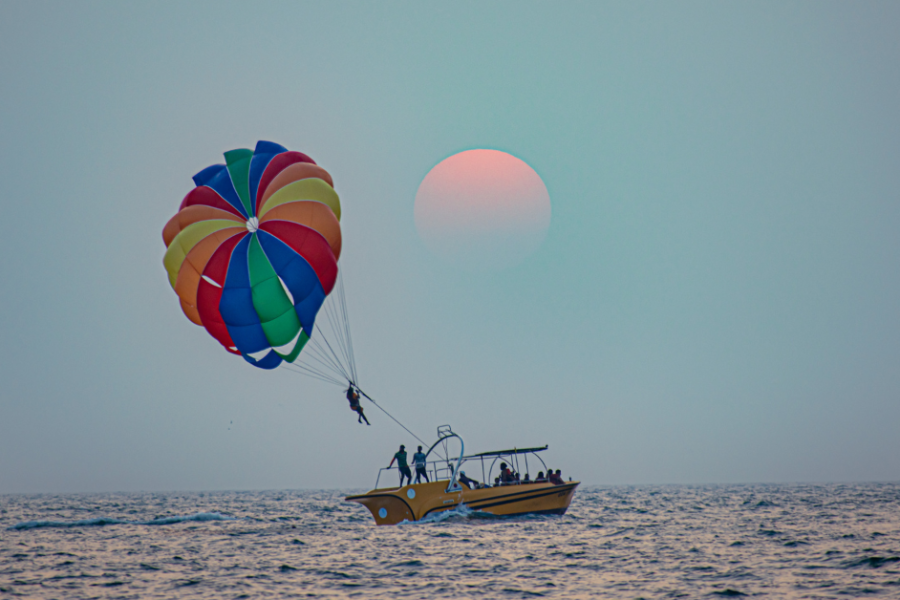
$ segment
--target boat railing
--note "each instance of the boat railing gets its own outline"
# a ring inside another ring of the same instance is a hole
[[[426,461],[426,471],[431,481],[436,481],[451,480],[453,473],[453,461],[442,460]],[[399,477],[399,466],[393,466],[379,469],[378,475],[376,480],[375,489],[379,489],[380,477],[387,472],[397,472]],[[411,465],[410,470],[415,478],[415,465]]]
[[[481,483],[486,487],[494,487],[498,485],[490,478],[497,462],[507,462],[516,472],[520,471],[515,455],[492,455],[482,456],[477,455],[473,456],[465,456],[459,465],[459,472],[464,471],[463,466],[469,463],[476,464],[475,469],[481,469]],[[426,470],[430,481],[450,481],[453,477],[455,459],[439,459],[426,462]],[[390,472],[395,472],[399,478],[399,466],[394,466],[379,469],[374,489],[379,489],[380,478]],[[499,482],[500,486],[514,485],[530,483],[535,483],[535,479],[510,482]],[[546,473],[547,468],[543,460],[534,453],[528,452],[537,458]],[[410,470],[415,479],[415,466],[410,464]],[[479,477],[476,471],[471,478],[477,481]],[[526,474],[528,474],[527,458],[524,465]],[[493,459],[486,463],[485,458]]]
[[[483,486],[491,487],[493,470],[498,461],[508,463],[516,473],[521,473],[519,457],[523,457],[525,477],[529,476],[528,456],[532,455],[540,462],[545,471],[549,471],[539,453],[548,449],[547,445],[540,447],[518,448],[481,453],[466,456],[463,440],[458,434],[454,433],[449,425],[443,425],[437,428],[438,439],[425,454],[426,458],[426,471],[430,476],[431,481],[449,481],[446,492],[461,490],[458,480],[464,464],[469,461],[480,463]],[[458,439],[460,444],[460,453],[458,458],[451,458],[448,451],[447,442],[452,438]],[[444,458],[428,461],[427,458],[439,445],[443,446]],[[380,478],[385,471],[399,470],[399,467],[387,467],[379,470],[374,489],[379,489]],[[499,485],[512,485],[535,482],[534,479],[499,482]],[[491,464],[486,465],[486,459],[494,459],[487,461]],[[414,469],[416,465],[412,465],[410,471]]]

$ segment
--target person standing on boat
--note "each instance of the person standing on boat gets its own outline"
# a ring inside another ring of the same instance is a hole
[[[407,483],[411,485],[412,481],[411,472],[407,463],[407,455],[404,445],[400,445],[399,450],[394,456],[389,464],[388,469],[391,468],[396,459],[400,473],[400,487],[403,487],[404,476],[407,480]]]
[[[414,454],[412,459],[416,469],[416,484],[420,483],[420,478],[424,478],[426,482],[430,481],[427,474],[426,467],[426,456],[422,451],[422,446],[418,446],[418,451]]]
[[[360,403],[360,395],[351,383],[346,392],[346,396],[350,404],[350,409],[358,413],[358,423],[362,423],[364,419],[367,425],[371,425],[370,424],[364,414],[363,409]]]

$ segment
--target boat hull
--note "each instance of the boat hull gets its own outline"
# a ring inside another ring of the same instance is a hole
[[[349,496],[344,500],[365,505],[373,516],[377,525],[389,525],[407,521],[417,521],[435,513],[454,509],[463,504],[468,508],[500,516],[510,516],[526,514],[564,514],[568,508],[579,482],[570,482],[560,485],[545,483],[533,483],[471,490],[467,488],[452,492],[446,492],[447,480],[409,485],[400,488],[386,488],[373,490],[365,494]]]

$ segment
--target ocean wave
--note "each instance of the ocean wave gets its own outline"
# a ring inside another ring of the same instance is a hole
[[[321,597],[390,600],[403,597],[448,600],[470,596],[517,599],[537,593],[555,599],[590,596],[621,600],[679,594],[700,600],[743,600],[765,596],[789,598],[805,594],[839,597],[900,597],[900,483],[835,486],[660,486],[580,489],[566,515],[492,516],[462,506],[401,527],[378,527],[364,507],[350,504],[346,511],[321,512],[321,505],[344,506],[344,492],[295,491],[66,495],[0,495],[0,562],[6,561],[6,576],[0,576],[0,598],[214,596],[216,590],[238,590],[232,595],[256,599],[279,591],[284,595],[316,594]],[[53,518],[56,528],[30,530],[25,521]],[[647,512],[606,510],[611,506],[643,507]],[[364,512],[366,519],[351,520],[349,509]],[[763,497],[778,508],[755,507]],[[236,517],[237,521],[201,522]],[[20,531],[6,531],[16,522]]]
[[[187,522],[196,522],[215,521],[236,520],[236,518],[218,513],[197,513],[192,515],[180,516],[162,517],[146,521],[134,521],[105,517],[73,521],[40,520],[23,522],[10,526],[7,530],[25,530],[47,528],[98,527],[112,525],[143,525],[147,526],[160,525],[168,525]]]
[[[140,522],[136,522],[133,524],[146,525],[166,525],[187,522],[225,521],[238,520],[234,517],[213,512],[215,513],[198,513],[187,516],[177,516],[158,518],[150,521]]]
[[[889,556],[885,557],[881,556],[869,556],[861,558],[847,561],[843,564],[846,568],[865,567],[879,568],[884,565],[900,561],[900,557],[896,556]]]

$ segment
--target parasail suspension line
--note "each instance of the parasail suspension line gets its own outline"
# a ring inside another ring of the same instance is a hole
[[[327,369],[329,369],[341,379],[349,379],[346,369],[344,369],[339,360],[333,357],[333,351],[329,354],[321,344],[316,339],[310,346],[311,351],[309,357],[315,360]]]
[[[342,386],[343,382],[327,374],[311,370],[304,365],[292,364],[288,364],[283,367],[299,375],[303,375],[311,377],[324,382]]]
[[[285,365],[294,373],[311,377],[324,382],[340,386],[349,385],[355,389],[398,425],[422,444],[427,446],[426,442],[414,433],[361,389],[357,385],[358,376],[349,321],[349,315],[343,281],[342,270],[339,269],[335,286],[324,303],[314,326],[316,335],[311,335],[306,346],[294,362]]]
[[[343,284],[342,271],[339,271],[338,276],[340,289],[339,294],[340,305],[343,316],[342,321],[344,325],[347,344],[347,348],[349,356],[349,363],[352,375],[354,380],[358,380],[351,331],[349,321],[349,313],[347,308],[346,297]]]
[[[337,385],[343,385],[342,381],[352,382],[358,379],[350,334],[346,298],[341,270],[339,270],[335,286],[325,301],[316,320],[314,327],[315,334],[310,336],[307,346],[294,363],[320,375],[326,375],[339,381],[331,381]]]

